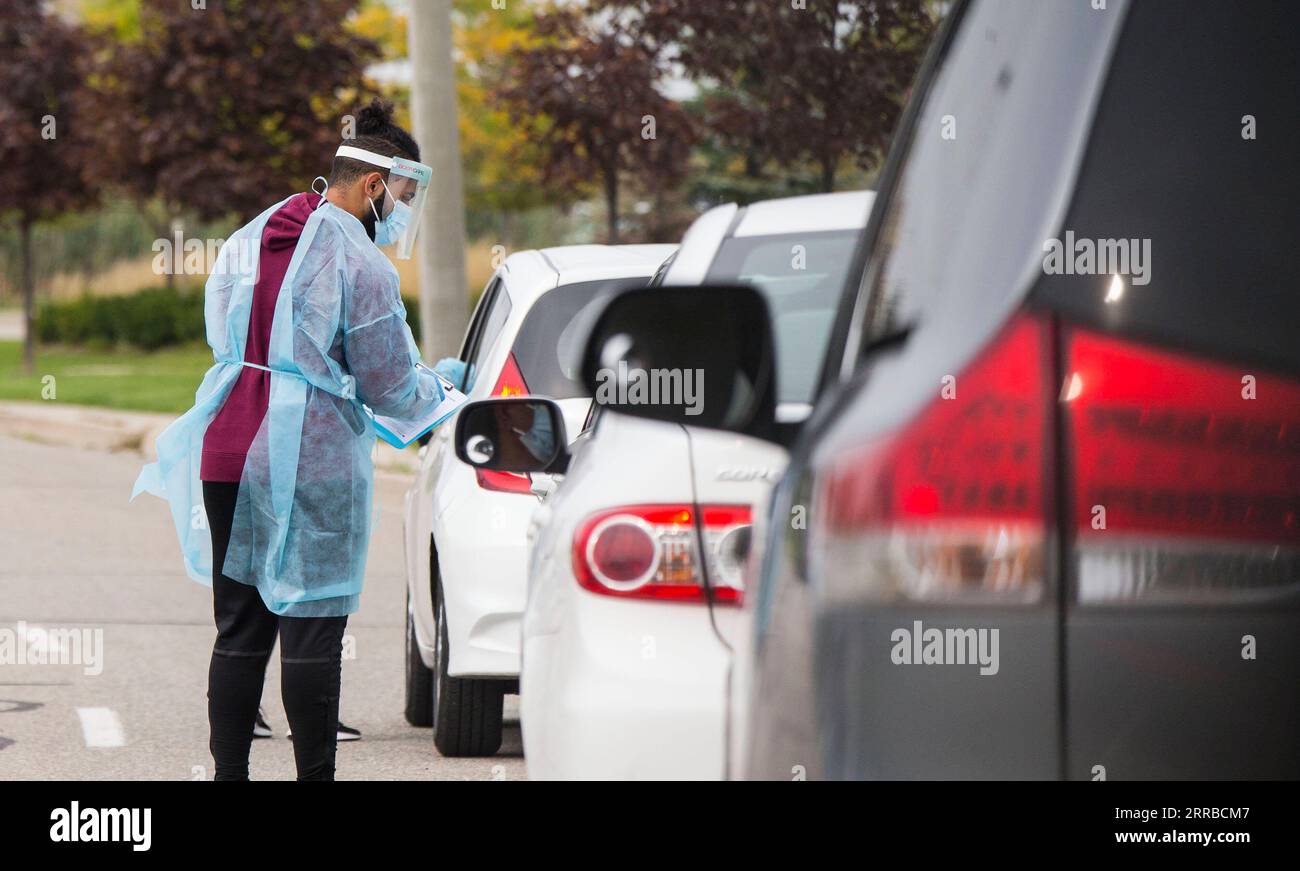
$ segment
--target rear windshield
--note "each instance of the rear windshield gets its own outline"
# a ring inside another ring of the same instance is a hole
[[[1121,299],[1107,301],[1096,278],[1086,275],[1054,275],[1041,281],[1042,295],[1052,306],[1098,326],[1238,361],[1300,369],[1300,148],[1300,45],[1300,7],[1293,3],[1223,3],[1218,0],[1185,0],[1176,4],[1136,3],[1130,7],[1100,102],[1074,200],[1063,225],[1078,240],[1137,240],[1146,275],[1135,277]]]
[[[777,394],[779,402],[810,402],[823,360],[836,307],[859,235],[857,230],[730,238],[724,242],[707,275],[709,283],[750,283],[762,291],[770,307],[777,349],[778,371]]]
[[[586,341],[585,329],[591,326],[590,321],[576,317],[578,313],[600,293],[617,291],[646,285],[647,277],[586,282],[563,285],[545,293],[530,309],[516,337],[512,352],[530,394],[562,399],[589,396],[580,380],[581,344]]]

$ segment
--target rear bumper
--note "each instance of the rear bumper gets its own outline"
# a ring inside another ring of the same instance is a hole
[[[1067,636],[1068,742],[1068,778],[1091,779],[1097,766],[1104,767],[1108,779],[1185,780],[1297,779],[1300,768],[1300,612],[1293,604],[1268,608],[1074,608],[1069,615]]]
[[[720,779],[723,775],[726,686],[729,656],[712,630],[706,606],[693,604],[637,602],[578,591],[559,632],[525,637],[521,704],[522,728],[530,777],[545,779]]]

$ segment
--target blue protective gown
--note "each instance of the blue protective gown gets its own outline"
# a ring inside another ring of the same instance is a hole
[[[271,384],[268,410],[246,457],[223,575],[257,587],[269,610],[284,616],[340,616],[356,612],[363,583],[372,514],[374,426],[361,404],[382,415],[414,420],[429,414],[444,396],[436,376],[415,367],[420,355],[406,322],[396,269],[368,237],[359,219],[325,201],[305,223],[277,298],[268,356]],[[239,255],[258,248],[265,223],[284,203],[269,208],[226,240],[207,283],[205,297],[206,333],[216,361],[198,388],[194,406],[156,439],[158,460],[142,469],[131,496],[147,491],[168,500],[189,577],[210,586],[214,567],[199,475],[204,433],[234,385],[243,362],[258,258]]]

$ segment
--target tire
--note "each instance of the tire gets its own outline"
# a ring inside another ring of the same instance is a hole
[[[505,681],[448,677],[449,646],[442,592],[439,586],[435,608],[437,639],[431,685],[433,725],[435,747],[444,757],[474,757],[491,756],[499,750],[502,742],[503,701]]]
[[[414,627],[414,621],[411,611],[410,594],[408,589],[407,596],[405,655],[405,720],[413,727],[429,728],[433,722],[432,694],[433,690],[432,671],[426,667],[420,657]]]

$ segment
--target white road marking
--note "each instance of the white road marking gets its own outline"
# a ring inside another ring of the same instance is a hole
[[[119,747],[125,744],[124,732],[118,716],[111,708],[76,708],[80,720],[85,741],[87,747]]]

